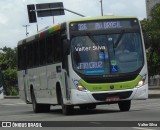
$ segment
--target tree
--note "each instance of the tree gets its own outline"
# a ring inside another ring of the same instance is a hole
[[[1,50],[0,53],[0,70],[2,71],[4,83],[4,90],[6,95],[9,95],[10,93],[10,91],[12,87],[16,87],[17,85],[17,50],[16,48],[12,49],[12,48],[5,47],[0,49]]]
[[[150,43],[150,47],[147,53],[148,67],[150,77],[151,76],[155,75],[160,74],[160,56],[159,58],[160,54],[160,16],[159,18],[160,14],[160,4],[156,4],[151,11],[151,15],[152,19],[148,20],[144,19],[146,20],[141,21],[142,27],[144,28],[145,32],[148,37]]]

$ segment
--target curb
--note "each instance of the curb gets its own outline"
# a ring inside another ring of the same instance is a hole
[[[19,99],[21,97],[17,96],[4,96],[4,99]]]
[[[153,99],[160,98],[160,94],[149,94],[148,97],[149,99]]]

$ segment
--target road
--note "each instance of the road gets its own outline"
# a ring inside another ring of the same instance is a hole
[[[0,121],[89,121],[98,125],[99,121],[151,121],[160,121],[160,99],[150,99],[146,100],[132,101],[132,106],[130,111],[128,112],[120,112],[118,107],[119,106],[115,104],[109,105],[105,105],[97,106],[96,110],[91,110],[83,111],[78,109],[78,106],[75,110],[74,115],[70,116],[65,116],[62,114],[61,107],[57,106],[51,107],[51,111],[47,113],[39,113],[37,114],[33,113],[31,104],[26,104],[22,101],[19,99],[3,99],[5,100],[0,100]],[[160,128],[154,127],[143,127],[134,126],[136,127],[126,128],[106,128],[110,130],[116,129],[119,130],[121,129],[124,130],[132,129],[130,130],[157,130]],[[64,128],[70,130],[75,129],[79,130],[82,128],[78,127],[74,127],[70,128]],[[53,129],[55,130],[64,129],[63,127],[57,127]],[[93,129],[97,130],[96,126],[95,128],[88,127],[87,130],[93,130]],[[107,129],[103,127],[99,128],[97,129]],[[54,128],[47,128],[48,130]],[[31,127],[30,130],[32,130]],[[84,122],[79,122],[82,123]],[[1,127],[0,130],[2,129]],[[35,127],[34,130],[36,129]]]

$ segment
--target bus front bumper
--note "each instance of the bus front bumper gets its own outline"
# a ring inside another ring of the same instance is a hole
[[[109,98],[114,99],[114,97],[118,97],[119,99],[118,101],[125,100],[143,100],[148,98],[148,84],[144,85],[140,87],[136,87],[132,89],[123,90],[109,91],[93,92],[85,91],[81,91],[74,89],[71,90],[71,97],[70,104],[74,105],[83,104],[98,103],[96,104],[101,103],[105,103],[107,104],[117,102],[116,100],[114,100],[116,101],[112,100],[109,103],[107,99]]]

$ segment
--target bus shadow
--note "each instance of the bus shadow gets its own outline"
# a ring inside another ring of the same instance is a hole
[[[118,110],[114,109],[97,109],[99,108],[91,110],[90,109],[82,110],[78,108],[75,108],[73,114],[71,114],[71,116],[78,115],[89,115],[102,114],[106,114],[117,113],[121,113],[134,112],[139,111],[150,110],[150,109],[145,108],[147,109],[132,109],[129,111],[121,111],[117,109]],[[59,115],[63,115],[62,110],[61,108],[55,108],[57,109],[52,109],[48,112],[39,112],[41,113],[54,114]],[[22,113],[25,114],[23,113],[28,114],[34,114],[32,113],[36,114],[32,111],[28,111],[26,112],[21,112],[20,114]]]
[[[75,109],[74,111],[74,115],[89,115],[100,114],[104,114],[105,112],[105,114],[109,113],[107,114],[111,113],[115,113],[119,112],[119,110],[115,110],[105,109],[107,110],[102,109],[98,109],[88,110],[89,109],[85,110]]]
[[[105,114],[107,113],[110,114],[110,113],[114,113],[121,112],[119,110],[115,110],[105,109],[107,110],[102,109],[98,109],[88,110],[90,109],[83,110],[76,108],[75,108],[73,113],[72,116],[75,115],[87,115],[102,114],[106,113]],[[52,109],[50,112],[50,113],[55,114],[62,114],[62,109]]]

